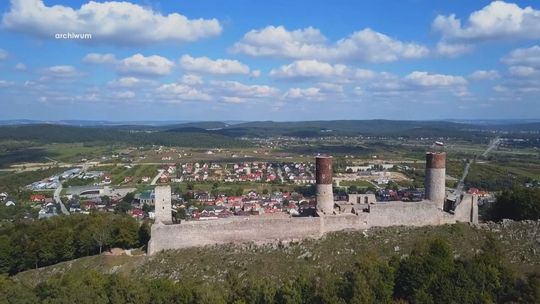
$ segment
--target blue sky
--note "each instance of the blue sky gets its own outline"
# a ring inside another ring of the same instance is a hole
[[[469,118],[492,119],[540,118],[540,3],[533,1],[386,1],[155,1],[151,0],[126,2],[96,1],[11,0],[0,2],[0,98],[3,107],[0,119],[177,120],[303,120],[326,119],[424,119]],[[57,39],[62,34],[91,34],[91,39]]]

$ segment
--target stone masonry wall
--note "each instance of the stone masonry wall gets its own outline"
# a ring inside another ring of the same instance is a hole
[[[266,243],[280,240],[285,241],[297,240],[309,238],[318,238],[328,232],[344,230],[359,230],[374,227],[382,227],[399,225],[412,226],[441,225],[456,222],[456,218],[463,219],[442,211],[435,203],[427,201],[412,203],[400,202],[378,203],[370,205],[370,212],[360,212],[353,214],[323,215],[319,217],[302,217],[296,218],[281,216],[237,217],[210,221],[186,221],[176,225],[165,225],[158,222],[152,226],[151,237],[148,253],[153,254],[162,250],[202,246],[216,244],[249,242]]]

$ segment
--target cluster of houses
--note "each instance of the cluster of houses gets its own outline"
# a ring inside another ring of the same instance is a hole
[[[27,188],[34,191],[38,190],[55,189],[60,185],[63,180],[66,180],[74,177],[78,177],[81,173],[82,170],[79,168],[75,168],[64,171],[63,173],[49,177],[43,180],[35,182],[27,186]]]
[[[179,165],[175,178],[170,177],[172,173],[168,174],[170,182],[189,182],[212,181],[237,182],[271,182],[275,181],[302,184],[311,184],[315,182],[314,173],[314,164],[310,163],[289,163],[281,162],[277,163],[259,162],[247,162],[220,164],[221,163],[202,163],[197,162],[193,163],[186,163]]]
[[[240,196],[230,196],[220,195],[214,197],[207,193],[203,192],[195,194],[193,202],[189,205],[182,201],[175,204],[176,210],[183,210],[187,219],[196,220],[208,220],[221,218],[225,218],[231,216],[255,216],[265,214],[271,214],[285,212],[294,215],[299,215],[305,209],[315,209],[315,200],[306,198],[299,193],[283,192],[276,192],[266,195],[261,195],[252,190],[248,194]]]

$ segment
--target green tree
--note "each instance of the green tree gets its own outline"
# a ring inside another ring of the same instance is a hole
[[[101,254],[104,247],[108,247],[112,244],[113,240],[112,229],[111,225],[107,223],[101,218],[97,218],[89,227],[91,234],[92,239],[94,240],[95,244],[99,249],[99,254]]]
[[[144,221],[141,225],[138,230],[138,238],[139,244],[145,248],[147,248],[148,243],[151,237],[151,226],[149,222],[148,221]]]
[[[496,201],[488,211],[488,216],[493,220],[498,221],[504,219],[523,220],[527,219],[536,220],[540,219],[540,188],[528,188],[515,186],[510,190],[504,190],[496,197]]]

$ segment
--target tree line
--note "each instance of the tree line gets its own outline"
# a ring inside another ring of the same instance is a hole
[[[91,142],[114,143],[123,143],[135,145],[156,145],[209,148],[218,147],[245,147],[250,145],[248,142],[224,135],[199,132],[189,132],[149,131],[135,131],[123,130],[111,127],[83,127],[67,126],[44,124],[46,125],[34,125],[4,126],[0,127],[0,140],[8,141],[12,140],[19,141],[31,141],[41,143],[86,143]]]
[[[131,248],[145,246],[149,239],[149,228],[147,224],[139,225],[136,220],[126,215],[105,213],[88,215],[76,214],[68,216],[59,216],[44,220],[32,221],[18,221],[14,223],[5,222],[0,225],[0,273],[14,274],[26,270],[45,266],[85,256],[97,254],[114,247]]]
[[[504,190],[496,196],[496,201],[487,209],[487,219],[495,221],[499,221],[503,219],[522,220],[540,220],[540,188],[528,188],[520,186],[514,186],[513,188]]]
[[[385,259],[369,255],[359,255],[347,272],[339,274],[321,270],[316,276],[309,276],[302,272],[292,273],[278,281],[263,277],[247,278],[232,269],[223,282],[214,283],[183,280],[176,282],[165,279],[144,279],[86,271],[56,275],[33,287],[0,275],[0,302],[7,303],[215,303],[401,303],[537,303],[540,298],[540,274],[532,274],[525,277],[516,276],[500,259],[500,252],[494,240],[488,240],[480,254],[468,259],[454,258],[453,249],[443,240],[433,240],[418,245],[408,256]]]

